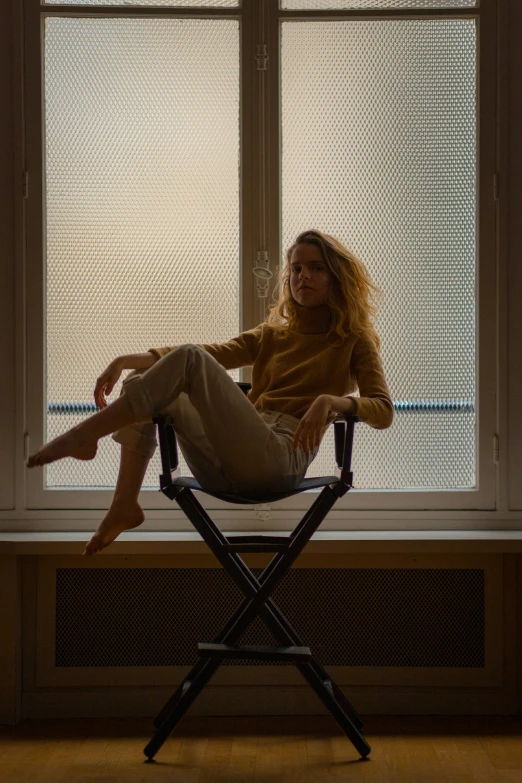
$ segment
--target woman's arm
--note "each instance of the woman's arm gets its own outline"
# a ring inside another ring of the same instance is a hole
[[[146,369],[152,366],[159,358],[148,351],[147,353],[123,355],[112,360],[106,369],[97,379],[94,393],[94,397],[97,407],[101,409],[107,406],[106,395],[110,394],[118,381],[124,369]]]
[[[380,353],[371,337],[364,332],[354,344],[351,360],[351,372],[355,377],[360,396],[352,398],[354,406],[354,412],[360,420],[377,429],[385,429],[391,426],[394,418],[394,407],[384,374]]]
[[[150,352],[130,354],[117,357],[116,361],[122,369],[146,369],[154,365],[158,360],[157,356]]]
[[[258,353],[263,331],[263,323],[255,328],[241,333],[236,337],[224,343],[206,344],[196,343],[208,353],[216,359],[221,366],[228,370],[252,365]],[[155,360],[159,360],[176,348],[178,346],[166,346],[158,348],[152,348],[148,351],[154,356]]]
[[[322,395],[326,400],[328,406],[331,411],[341,414],[351,413],[355,413],[356,406],[352,398],[348,397],[341,397],[325,394],[327,395]]]
[[[346,397],[339,397],[334,395],[322,394],[317,397],[304,415],[300,420],[299,424],[294,434],[293,447],[296,450],[301,444],[305,450],[310,450],[320,445],[324,430],[328,420],[330,411],[338,413],[355,413],[355,404],[352,398]]]

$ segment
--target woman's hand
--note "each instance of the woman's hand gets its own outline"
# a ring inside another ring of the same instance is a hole
[[[293,448],[297,449],[301,439],[303,449],[312,451],[315,446],[319,446],[322,438],[323,433],[330,411],[330,399],[329,395],[320,395],[314,401],[301,419],[294,437]]]
[[[123,357],[116,357],[108,366],[105,371],[101,374],[97,380],[94,392],[94,397],[97,407],[101,409],[107,407],[106,395],[110,394],[120,377],[124,367]]]

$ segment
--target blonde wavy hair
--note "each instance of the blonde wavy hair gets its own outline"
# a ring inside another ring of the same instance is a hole
[[[349,334],[358,335],[365,333],[372,338],[377,348],[380,349],[380,339],[373,324],[382,303],[382,292],[372,281],[365,265],[349,250],[333,237],[316,229],[301,232],[286,252],[286,262],[280,273],[278,283],[273,294],[274,304],[270,305],[266,322],[279,329],[294,328],[297,322],[297,314],[296,303],[292,296],[290,287],[291,255],[299,244],[311,244],[319,248],[322,257],[332,277],[333,284],[327,304],[330,310],[331,322],[328,339],[332,339],[340,346]]]

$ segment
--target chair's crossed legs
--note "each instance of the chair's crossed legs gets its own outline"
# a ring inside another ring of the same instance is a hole
[[[190,489],[173,487],[172,495],[192,522],[213,553],[246,596],[212,643],[199,645],[200,658],[155,719],[153,724],[157,730],[144,750],[145,755],[151,760],[225,658],[249,658],[259,660],[289,660],[293,662],[337,721],[360,754],[364,759],[370,752],[370,747],[359,731],[362,726],[362,720],[350,703],[319,663],[312,658],[310,652],[270,596],[339,496],[334,487],[326,486],[289,537],[276,539],[268,537],[254,549],[255,545],[246,543],[249,537],[225,537],[207,514]],[[274,636],[283,646],[279,648],[249,647],[232,647],[259,613]],[[238,551],[271,551],[277,553],[257,579],[238,554]]]

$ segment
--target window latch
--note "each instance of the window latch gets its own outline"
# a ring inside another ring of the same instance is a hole
[[[273,274],[269,267],[269,260],[267,251],[262,250],[257,252],[256,261],[252,271],[256,279],[258,298],[266,298],[268,294],[269,281]]]
[[[493,450],[494,464],[498,464],[499,462],[499,436],[495,432],[494,437]]]
[[[256,62],[257,60],[257,70],[267,70],[267,60],[268,62],[267,45],[265,44],[258,44],[257,47]]]

